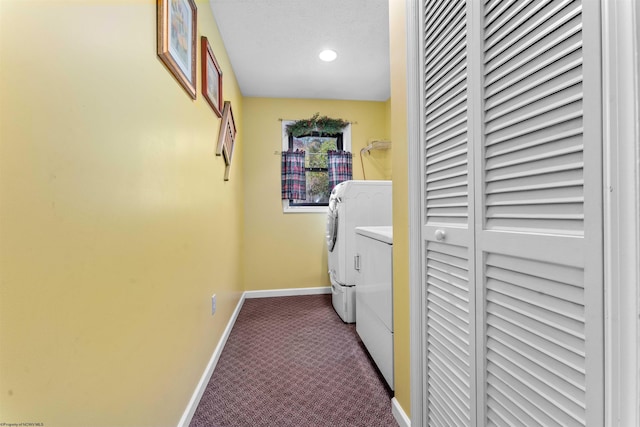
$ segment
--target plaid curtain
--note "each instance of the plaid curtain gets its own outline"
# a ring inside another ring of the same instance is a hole
[[[344,181],[351,180],[352,178],[352,153],[347,151],[328,151],[328,167],[330,190],[331,190],[338,184]]]
[[[290,151],[282,152],[282,166],[281,170],[282,196],[283,200],[306,200],[306,181],[305,158],[305,152],[300,150],[294,151]]]

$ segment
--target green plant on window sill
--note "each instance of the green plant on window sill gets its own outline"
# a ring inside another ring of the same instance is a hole
[[[296,121],[293,123],[286,126],[288,135],[296,137],[317,132],[324,134],[333,134],[340,133],[350,122],[340,119],[335,119],[324,116],[320,117],[318,112],[310,118]]]

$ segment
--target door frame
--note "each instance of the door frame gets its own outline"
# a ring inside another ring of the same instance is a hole
[[[603,95],[603,148],[604,208],[605,328],[605,424],[610,427],[640,425],[640,329],[640,196],[640,152],[639,97],[640,83],[638,79],[640,36],[638,25],[640,18],[640,6],[632,0],[602,1]]]
[[[421,116],[424,100],[423,58],[422,54],[424,27],[422,17],[423,1],[406,0],[407,74],[407,144],[408,150],[409,256],[410,334],[410,377],[411,425],[422,427],[424,418],[423,393],[424,386],[422,361],[423,357],[423,294],[422,290],[423,274],[422,245],[423,192],[421,139],[424,134],[424,121]]]
[[[604,240],[605,296],[605,422],[607,426],[640,425],[640,409],[636,406],[640,399],[640,266],[637,260],[640,259],[640,82],[638,76],[640,69],[640,6],[630,0],[602,1],[603,115]],[[407,119],[409,227],[409,250],[411,401],[411,426],[422,426],[424,420],[423,345],[422,341],[423,309],[423,294],[422,290],[423,262],[421,258],[423,205],[421,137],[424,133],[423,112],[422,35],[422,2],[406,0],[407,60]]]

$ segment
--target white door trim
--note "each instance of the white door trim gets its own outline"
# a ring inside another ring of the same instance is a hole
[[[422,37],[423,31],[421,17],[422,2],[406,0],[407,60],[407,133],[409,186],[408,190],[409,210],[409,277],[410,299],[410,341],[411,405],[410,409],[411,425],[419,427],[423,425],[423,371],[422,362],[423,358],[422,343],[422,304],[423,298],[421,285],[422,281],[422,261],[421,257],[422,237],[422,203],[423,199],[421,169],[421,143],[423,132],[423,121],[421,115],[423,99],[422,58]]]
[[[640,188],[639,175],[640,153],[638,142],[640,138],[639,113],[639,66],[638,57],[640,44],[638,26],[640,10],[636,2],[628,0],[602,2],[603,89],[604,173],[605,194],[604,207],[605,305],[605,423],[610,427],[640,425],[640,299],[640,271],[639,267],[640,251]]]

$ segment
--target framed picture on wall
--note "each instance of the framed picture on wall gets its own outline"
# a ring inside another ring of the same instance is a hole
[[[212,49],[206,36],[201,36],[201,54],[202,76],[202,94],[215,113],[218,117],[222,116],[223,103],[222,84],[222,73],[216,59]]]
[[[197,10],[194,0],[158,0],[157,7],[157,55],[193,100],[196,99],[196,89],[197,19]]]
[[[229,180],[231,160],[232,158],[235,142],[237,132],[230,102],[225,100],[222,115],[222,121],[220,129],[218,143],[216,151],[216,155],[222,155],[224,159],[226,167],[224,181]]]

